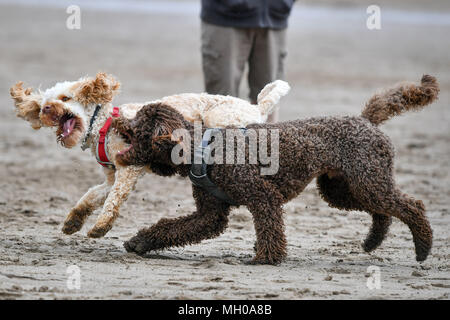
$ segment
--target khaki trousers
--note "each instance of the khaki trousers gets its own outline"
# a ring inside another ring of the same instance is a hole
[[[287,53],[286,48],[286,29],[278,30],[259,28],[237,28],[225,27],[202,22],[201,29],[201,39],[202,63],[206,93],[239,96],[239,85],[247,62],[249,67],[248,80],[250,91],[249,97],[252,103],[256,103],[257,95],[266,84],[277,79],[284,79],[284,61]],[[270,116],[269,121],[277,121],[277,114]]]

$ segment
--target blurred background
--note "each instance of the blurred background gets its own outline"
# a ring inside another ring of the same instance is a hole
[[[2,102],[6,102],[8,87],[17,80],[23,80],[31,85],[46,88],[61,80],[71,80],[103,70],[117,76],[123,82],[123,93],[116,99],[117,103],[146,100],[181,92],[199,92],[204,90],[201,69],[200,40],[200,1],[104,0],[96,1],[34,0],[0,1],[1,36],[0,53],[0,90]],[[418,80],[424,72],[438,76],[443,90],[442,100],[447,98],[445,91],[449,82],[449,56],[450,2],[443,0],[422,1],[414,0],[376,1],[381,9],[381,30],[368,30],[366,26],[366,9],[373,1],[359,0],[319,0],[315,1],[297,1],[289,21],[288,36],[288,55],[286,63],[286,77],[293,87],[281,110],[281,118],[286,119],[313,114],[357,112],[365,101],[376,88],[389,85],[400,80]],[[66,29],[66,7],[75,3],[81,7],[81,30]],[[245,77],[242,82],[241,96],[247,97]]]
[[[203,91],[200,45],[200,1],[104,0],[99,1],[33,0],[0,0],[0,188],[0,215],[2,239],[13,239],[18,235],[30,243],[45,242],[45,234],[57,234],[66,213],[89,187],[101,181],[101,172],[92,156],[79,150],[68,150],[57,146],[53,132],[46,130],[33,131],[26,122],[16,118],[8,90],[19,79],[31,87],[46,89],[59,81],[72,80],[101,71],[114,74],[122,83],[122,92],[115,100],[115,104],[146,101],[177,93]],[[293,89],[280,103],[280,120],[286,120],[311,116],[359,114],[364,104],[376,90],[404,80],[419,81],[423,74],[436,75],[441,87],[440,100],[419,113],[412,113],[389,121],[382,128],[392,139],[397,150],[396,167],[397,179],[402,190],[424,201],[435,232],[435,272],[446,270],[448,281],[450,180],[450,0],[304,0],[296,2],[289,20],[285,77]],[[143,179],[123,210],[123,215],[109,235],[121,241],[132,235],[139,225],[153,223],[163,216],[180,203],[192,206],[188,181],[154,177]],[[320,220],[302,221],[303,227],[313,231],[319,225],[325,225],[330,211],[318,198],[313,186],[309,186],[304,195],[295,200],[287,209],[288,214],[303,211],[312,203],[321,209],[311,215]],[[81,8],[81,30],[66,29],[66,8],[74,3]],[[381,30],[368,30],[366,9],[371,3],[381,7]],[[396,224],[392,229],[404,233],[407,256],[401,258],[406,269],[413,260],[412,244],[406,226]],[[294,233],[295,222],[287,222],[290,239],[308,241],[303,233]],[[353,221],[344,216],[344,225],[351,230],[359,230],[361,223],[358,215]],[[21,255],[24,247],[14,247],[14,239],[11,248],[2,247],[2,255]],[[429,296],[437,297],[448,292],[429,287]],[[248,87],[244,76],[241,86],[241,97],[247,98]],[[326,246],[331,239],[316,237],[316,246]],[[250,231],[247,245],[251,254],[251,222],[246,220]],[[302,249],[291,248],[290,254],[299,256]],[[13,271],[18,262],[4,262]],[[140,199],[150,195],[152,199],[144,205]],[[24,267],[32,263],[32,258],[25,258]],[[242,243],[234,239],[234,243],[239,249]],[[370,219],[365,216],[363,220],[366,226]],[[161,201],[160,211],[154,201]],[[415,292],[405,293],[414,298]],[[122,244],[116,239],[118,249]],[[237,297],[231,293],[225,297]]]

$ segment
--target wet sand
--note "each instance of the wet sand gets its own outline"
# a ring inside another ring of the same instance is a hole
[[[407,226],[395,220],[387,238],[379,249],[371,254],[364,253],[360,245],[370,226],[370,216],[361,212],[345,212],[330,208],[320,198],[312,182],[299,197],[284,206],[289,258],[279,266],[251,266],[244,264],[253,254],[254,230],[250,213],[243,207],[232,212],[228,229],[219,237],[196,245],[168,250],[141,257],[125,252],[122,243],[136,233],[139,228],[153,224],[163,217],[175,217],[188,214],[194,209],[189,180],[148,175],[142,178],[121,211],[121,215],[105,238],[94,240],[86,237],[87,230],[95,223],[97,213],[91,216],[82,231],[72,236],[63,235],[60,230],[67,213],[89,187],[102,182],[101,169],[92,157],[78,148],[66,150],[56,144],[54,133],[45,129],[34,131],[23,121],[15,117],[8,89],[17,80],[45,89],[57,81],[71,80],[103,70],[115,74],[122,82],[122,92],[116,99],[117,104],[135,101],[144,101],[180,92],[199,92],[203,89],[199,49],[199,20],[193,4],[183,1],[188,9],[174,13],[151,10],[137,12],[116,10],[82,9],[82,30],[65,29],[66,14],[64,7],[38,7],[7,4],[2,0],[0,9],[0,299],[76,299],[80,298],[167,299],[449,299],[450,289],[450,176],[450,54],[449,25],[444,22],[450,11],[443,3],[440,11],[431,9],[421,15],[416,2],[384,9],[386,18],[380,31],[368,31],[365,26],[365,9],[359,12],[358,6],[297,6],[288,33],[287,79],[292,87],[291,93],[282,101],[280,115],[282,120],[322,115],[357,115],[376,89],[404,80],[418,81],[424,73],[435,75],[441,83],[440,100],[423,111],[395,118],[382,126],[396,147],[396,179],[402,191],[423,201],[434,232],[434,244],[431,256],[423,264],[415,261],[412,238]],[[81,289],[72,291],[67,286],[67,268],[76,264],[81,270]],[[371,290],[366,286],[369,266],[379,266],[382,288]],[[243,80],[241,96],[245,97],[248,91]],[[415,14],[404,11],[405,7],[414,9]]]

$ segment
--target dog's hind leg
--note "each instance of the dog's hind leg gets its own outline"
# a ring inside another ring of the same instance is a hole
[[[365,251],[368,252],[372,251],[378,247],[386,237],[392,220],[390,216],[366,210],[354,196],[350,190],[348,182],[343,175],[330,176],[327,174],[322,174],[317,179],[317,184],[320,196],[332,207],[344,210],[351,210],[368,211],[372,218],[372,225],[368,234],[362,246]]]
[[[372,216],[372,225],[368,234],[362,245],[365,252],[370,252],[376,249],[382,242],[385,238],[387,234],[392,221],[392,219],[390,216],[381,214],[373,213]]]
[[[432,246],[432,230],[425,214],[425,208],[421,200],[418,201],[396,190],[393,191],[393,192],[384,196],[379,207],[384,211],[399,219],[406,224],[407,224],[412,234],[415,246],[416,258],[417,261],[423,261],[427,258]],[[378,197],[381,194],[377,194]]]
[[[423,261],[427,258],[432,246],[432,230],[425,214],[425,208],[421,200],[418,201],[402,193],[396,188],[392,179],[389,175],[387,176],[377,175],[375,176],[366,176],[364,181],[350,182],[350,189],[352,189],[352,194],[357,195],[359,200],[365,211],[379,214],[380,215],[387,215],[396,217],[406,224],[409,228],[412,234],[415,246],[416,258],[417,261]],[[390,219],[384,218],[377,221],[380,227],[373,227],[371,231],[373,241],[366,241],[369,249],[377,241],[375,240],[384,238],[383,232],[390,223]]]
[[[193,194],[196,201],[197,210],[193,214],[173,219],[162,218],[154,225],[148,228],[141,229],[136,236],[124,243],[125,249],[129,252],[134,252],[141,255],[148,251],[161,249],[198,243],[203,240],[213,238],[219,236],[225,229],[228,223],[228,215],[230,210],[230,206],[198,187],[193,186]]]
[[[103,205],[115,180],[114,175],[114,170],[104,168],[104,171],[106,178],[105,182],[103,184],[95,186],[89,189],[87,193],[80,199],[74,208],[72,208],[64,223],[62,230],[64,234],[73,234],[81,229],[87,217],[94,211],[98,208]]]
[[[417,261],[423,261],[427,258],[432,246],[432,230],[428,220],[425,214],[425,208],[422,201],[414,199],[398,191],[397,191],[388,199],[393,202],[390,202],[392,215],[398,218],[408,226],[412,234],[415,246],[416,258]]]

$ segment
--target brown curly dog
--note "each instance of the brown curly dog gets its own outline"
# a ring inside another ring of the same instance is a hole
[[[392,117],[408,110],[419,109],[437,99],[439,88],[436,80],[433,76],[424,75],[420,85],[404,83],[371,98],[360,116],[322,117],[269,124],[250,124],[247,129],[279,130],[279,169],[274,175],[260,175],[260,169],[264,166],[260,162],[239,164],[212,164],[208,166],[208,177],[238,205],[246,205],[253,216],[257,239],[255,247],[256,253],[252,263],[279,264],[286,256],[286,244],[282,205],[297,196],[313,178],[317,177],[317,183],[321,196],[332,207],[347,210],[359,210],[368,212],[372,217],[372,226],[362,248],[368,252],[378,247],[386,236],[392,216],[407,224],[412,233],[417,261],[426,260],[432,245],[432,230],[426,217],[423,203],[404,194],[396,187],[393,177],[393,166],[394,150],[390,140],[377,126]],[[183,142],[172,137],[173,130],[182,128],[193,134],[194,126],[189,122],[184,120],[181,114],[169,106],[161,104],[151,104],[142,108],[132,121],[123,118],[116,120],[113,125],[130,144],[129,148],[118,154],[116,160],[123,164],[148,165],[156,174],[188,176],[192,166],[187,163],[175,164],[171,157],[172,149]],[[193,185],[193,193],[197,211],[190,215],[173,219],[162,219],[153,226],[140,230],[137,235],[124,244],[127,251],[143,254],[148,251],[191,244],[220,235],[227,226],[230,204],[212,195],[200,187]],[[190,155],[194,154],[194,142],[190,146]],[[223,129],[224,142],[229,130]],[[245,156],[249,155],[247,138]],[[267,141],[269,151],[271,141]]]

